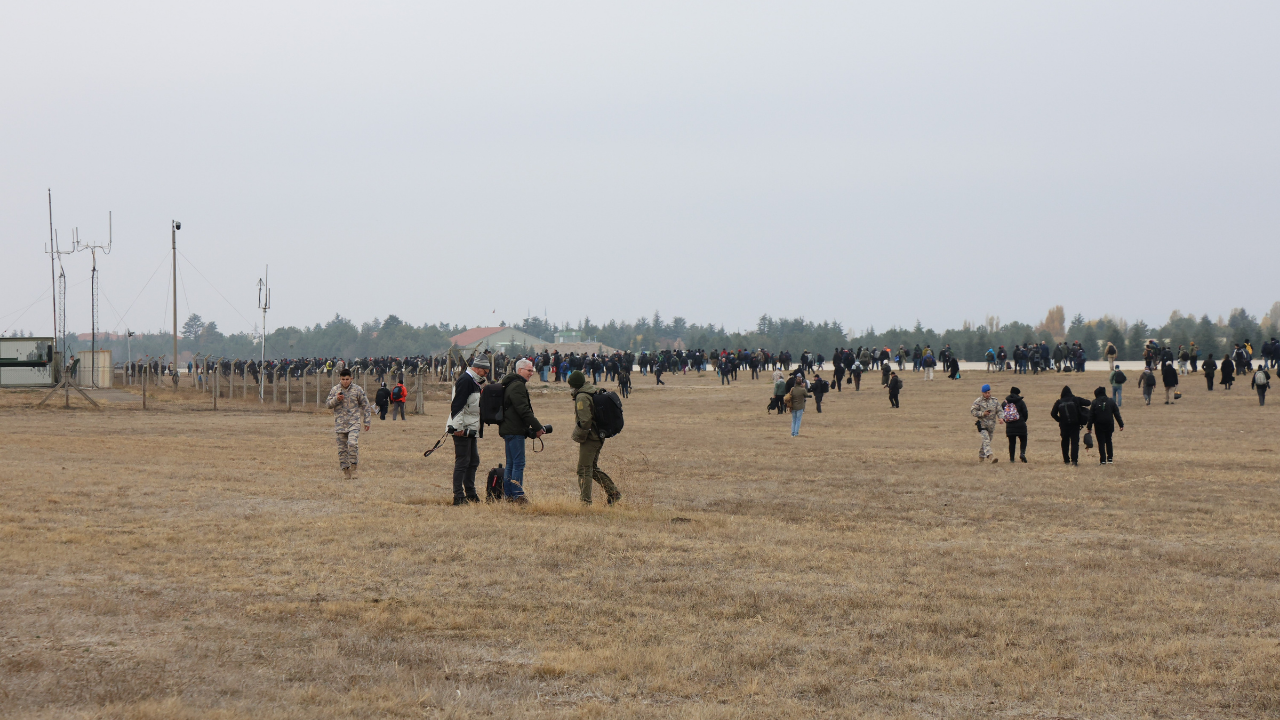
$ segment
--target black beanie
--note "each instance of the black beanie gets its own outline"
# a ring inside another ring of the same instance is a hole
[[[1094,393],[1095,397],[1106,397],[1106,390],[1102,387],[1096,388]]]
[[[1020,395],[1020,389],[1016,387],[1011,387],[1010,392],[1011,394]]]

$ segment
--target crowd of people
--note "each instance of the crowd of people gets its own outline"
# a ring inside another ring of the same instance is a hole
[[[453,504],[481,502],[475,481],[480,464],[478,441],[487,421],[496,424],[504,442],[504,463],[492,472],[486,498],[528,503],[524,486],[525,442],[552,431],[536,418],[526,385],[536,373],[544,383],[567,382],[574,405],[573,440],[579,444],[577,471],[580,501],[591,503],[593,485],[599,485],[612,505],[622,493],[598,464],[605,441],[617,431],[602,429],[599,408],[629,394],[633,369],[661,385],[663,373],[715,372],[723,385],[736,381],[740,370],[749,371],[753,380],[772,370],[772,393],[768,410],[791,414],[791,434],[798,438],[809,401],[820,414],[824,397],[849,385],[860,392],[864,373],[878,371],[891,408],[899,409],[906,362],[928,382],[933,380],[933,369],[941,363],[951,379],[960,379],[958,359],[948,344],[936,354],[928,347],[836,348],[830,358],[804,349],[795,360],[789,352],[772,353],[765,349],[673,350],[581,354],[547,351],[513,359],[487,350],[461,357],[281,360],[258,366],[252,361],[222,361],[193,371],[249,372],[255,377],[285,373],[338,375],[340,382],[330,391],[327,406],[334,411],[340,469],[353,478],[358,470],[358,432],[369,429],[373,407],[384,420],[390,404],[392,419],[405,417],[403,374],[457,365],[446,426],[454,444]],[[1253,365],[1253,347],[1246,340],[1218,363],[1211,354],[1201,363],[1196,345],[1176,349],[1153,342],[1144,347],[1144,368],[1137,379],[1148,406],[1157,386],[1164,385],[1166,405],[1180,398],[1180,376],[1204,372],[1210,392],[1216,378],[1229,391],[1237,375],[1249,374],[1261,406],[1270,383],[1270,369],[1280,364],[1280,343],[1273,339],[1264,344],[1256,371]],[[1063,463],[1078,465],[1082,430],[1086,449],[1097,445],[1100,465],[1114,463],[1114,434],[1125,428],[1121,412],[1126,374],[1117,366],[1115,347],[1108,343],[1101,353],[1109,365],[1108,385],[1095,388],[1092,399],[1075,395],[1067,385],[1047,413],[1058,426]],[[1029,407],[1016,385],[1000,401],[986,383],[970,408],[980,439],[979,462],[999,462],[992,445],[998,426],[1004,425],[1010,462],[1027,462]],[[1087,358],[1079,342],[1062,342],[1051,349],[1044,343],[988,349],[987,371],[1016,373],[1083,372]],[[375,375],[381,386],[372,402],[358,384],[352,384],[353,371]],[[484,419],[481,407],[486,388],[495,394],[496,420]],[[602,381],[618,383],[617,395],[601,386]],[[389,388],[382,379],[389,373],[395,386]],[[821,377],[829,361],[831,381]],[[496,384],[488,379],[491,373],[502,378]]]

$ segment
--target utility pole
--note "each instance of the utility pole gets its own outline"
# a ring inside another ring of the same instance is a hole
[[[259,307],[262,311],[263,316],[262,331],[262,343],[261,364],[259,368],[259,378],[260,402],[265,402],[265,356],[267,337],[267,325],[266,321],[267,311],[270,307],[270,289],[267,281],[269,277],[269,264],[264,271],[264,278],[259,281]]]
[[[171,238],[173,281],[173,358],[174,369],[173,382],[174,391],[178,392],[178,349],[177,318],[178,314],[177,303],[177,286],[176,257],[176,231],[181,229],[181,223],[175,220],[171,224]]]

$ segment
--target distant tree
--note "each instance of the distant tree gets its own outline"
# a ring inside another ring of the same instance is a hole
[[[1048,332],[1056,340],[1060,340],[1066,335],[1065,322],[1065,314],[1063,306],[1057,305],[1050,309],[1045,318],[1036,328],[1037,331]]]
[[[182,337],[188,339],[193,339],[200,335],[205,326],[205,324],[200,315],[192,313],[182,326]]]

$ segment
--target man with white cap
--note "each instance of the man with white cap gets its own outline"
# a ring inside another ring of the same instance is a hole
[[[453,477],[454,505],[463,505],[469,502],[480,502],[475,488],[475,475],[480,463],[478,452],[478,435],[480,428],[479,402],[482,388],[491,366],[488,356],[477,354],[466,372],[460,374],[454,386],[446,431],[454,436],[455,462]]]
[[[992,463],[997,463],[998,459],[992,451],[990,444],[997,423],[1002,421],[1001,416],[1000,401],[991,395],[991,388],[989,384],[984,384],[981,388],[982,395],[972,403],[971,413],[976,419],[976,425],[982,439],[979,455],[979,461],[984,462],[989,458]]]

